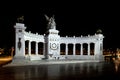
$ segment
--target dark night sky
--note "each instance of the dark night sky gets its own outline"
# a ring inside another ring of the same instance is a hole
[[[37,4],[34,6],[30,4],[25,4],[20,6],[16,5],[12,6],[1,7],[0,15],[1,19],[0,21],[1,25],[0,34],[1,38],[0,39],[0,47],[9,47],[14,46],[14,36],[15,38],[14,30],[13,26],[14,26],[16,22],[16,18],[19,16],[24,15],[24,22],[27,28],[26,31],[30,31],[34,33],[38,32],[39,33],[43,35],[46,29],[46,21],[44,15],[45,14],[46,14],[51,17],[53,15],[55,15],[56,27],[60,32],[59,34],[62,36],[67,36],[65,35],[72,36],[78,36],[85,35],[85,36],[89,34],[92,35],[94,35],[97,29],[101,29],[103,32],[104,37],[105,35],[104,42],[104,48],[120,48],[120,34],[119,36],[120,18],[119,6],[117,3],[109,2],[104,3],[104,2],[89,3],[89,1],[86,5],[86,3],[77,3],[77,2],[72,4],[72,1],[71,4],[60,4],[59,2],[55,4],[57,5],[52,6],[45,4],[43,5],[48,5],[44,7],[44,6],[41,7],[39,3],[37,6]]]

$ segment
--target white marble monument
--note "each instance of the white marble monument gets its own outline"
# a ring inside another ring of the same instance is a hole
[[[102,61],[104,60],[103,55],[103,39],[104,37],[102,33],[95,33],[95,35],[82,36],[78,37],[75,36],[71,37],[65,36],[67,37],[60,37],[59,32],[60,31],[56,30],[56,25],[54,17],[49,17],[45,15],[46,19],[48,22],[47,30],[44,35],[41,35],[37,33],[35,34],[30,32],[26,32],[25,30],[26,28],[24,23],[19,23],[21,22],[16,23],[15,27],[14,25],[15,31],[15,45],[15,54],[14,58],[20,58],[32,60],[45,60],[43,59],[52,60],[50,59],[55,60],[67,59],[88,60],[95,60]],[[34,50],[31,48],[33,47],[32,44],[34,41]],[[39,49],[39,45],[40,47],[42,43],[42,47],[41,49]],[[42,53],[41,55],[40,51],[42,48]],[[27,42],[27,46],[26,44]]]

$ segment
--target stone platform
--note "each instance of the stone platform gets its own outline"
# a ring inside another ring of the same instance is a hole
[[[47,64],[45,65],[52,64],[60,64],[73,63],[79,63],[92,62],[101,62],[97,60],[34,60],[32,61],[23,59],[19,60],[21,59],[13,59],[11,63],[8,64],[3,66],[4,67],[17,66],[21,66],[34,65],[43,65]]]

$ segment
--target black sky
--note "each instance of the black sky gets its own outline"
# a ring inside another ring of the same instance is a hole
[[[65,35],[72,36],[78,36],[85,35],[85,36],[89,34],[92,35],[94,35],[97,29],[101,29],[103,32],[104,37],[105,35],[104,42],[104,48],[120,48],[120,32],[119,28],[120,26],[120,19],[119,4],[118,6],[117,2],[103,2],[85,3],[87,2],[81,3],[66,3],[62,4],[58,2],[53,7],[53,3],[52,6],[48,3],[46,4],[42,4],[46,6],[40,6],[40,4],[26,4],[19,6],[21,5],[15,5],[13,6],[12,4],[8,6],[4,7],[3,5],[1,8],[0,15],[1,19],[0,21],[1,25],[0,34],[1,37],[0,42],[0,47],[9,47],[14,46],[14,36],[15,38],[14,29],[13,25],[14,26],[16,22],[16,18],[19,16],[24,15],[24,22],[26,27],[27,27],[26,31],[30,31],[34,33],[38,32],[40,34],[44,34],[44,33],[46,30],[46,21],[44,15],[45,14],[46,14],[51,17],[53,15],[55,15],[56,27],[60,32],[59,34],[62,36],[67,36]]]

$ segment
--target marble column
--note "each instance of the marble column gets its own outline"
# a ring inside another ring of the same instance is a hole
[[[73,45],[73,55],[75,55],[75,51],[76,47],[75,46],[75,42]]]
[[[31,54],[31,41],[29,41],[28,48],[28,53],[30,57]]]
[[[35,49],[36,49],[35,52],[37,56],[38,54],[38,42],[36,42],[36,46]]]
[[[81,55],[83,55],[83,44],[81,44]]]
[[[68,44],[66,44],[66,49],[65,52],[66,50],[66,55],[68,55]]]
[[[88,55],[90,55],[90,43],[88,43]]]

